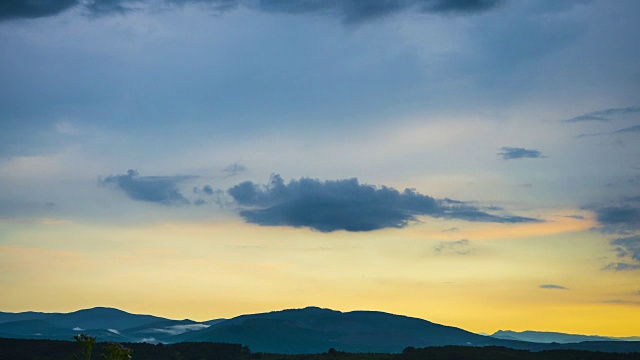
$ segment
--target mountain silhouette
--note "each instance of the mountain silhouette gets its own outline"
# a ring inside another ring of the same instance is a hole
[[[507,330],[500,330],[491,335],[494,338],[534,342],[539,343],[558,343],[562,344],[569,343],[575,343],[587,341],[631,341],[640,340],[640,339],[632,337],[626,338],[609,337],[589,335],[571,334],[555,332],[548,332],[530,331],[530,330],[519,332]]]
[[[354,352],[400,352],[407,346],[419,347],[449,345],[463,345],[482,346],[503,344],[505,340],[478,335],[458,328],[441,325],[420,319],[374,311],[360,311],[344,312],[314,307],[309,307],[302,309],[292,309],[273,312],[241,316],[213,325],[206,329],[177,336],[171,341],[208,342],[224,342],[239,343],[249,346],[253,351],[289,354],[294,353],[314,353],[323,352],[331,348],[341,351]],[[514,341],[511,346],[518,345]]]
[[[61,327],[72,328],[95,329],[127,329],[169,319],[148,315],[142,315],[132,314],[118,309],[103,307],[96,307],[94,308],[81,310],[65,314],[54,314],[40,319]]]
[[[613,341],[608,338],[556,333],[527,332],[521,333],[502,331],[491,336],[479,335],[457,328],[438,324],[421,319],[375,311],[357,311],[343,312],[315,307],[285,310],[237,316],[231,319],[217,319],[204,322],[197,322],[190,320],[172,320],[149,315],[132,314],[116,309],[99,307],[67,313],[0,313],[0,338],[72,340],[74,335],[84,333],[94,337],[103,342],[141,342],[154,343],[211,342],[241,344],[248,347],[254,352],[289,354],[325,353],[332,348],[338,351],[369,353],[399,353],[409,347],[417,348],[454,345],[469,346],[497,346],[533,351],[571,349],[610,352],[640,352],[640,342],[628,341]],[[547,344],[540,340],[556,340],[563,337],[572,342],[562,343],[556,341]],[[592,341],[604,339],[608,341]]]

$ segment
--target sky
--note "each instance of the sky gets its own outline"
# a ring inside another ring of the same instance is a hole
[[[0,311],[68,312],[100,305],[176,319],[205,320],[312,305],[344,311],[375,310],[417,317],[476,332],[537,330],[615,336],[640,336],[640,20],[640,2],[633,0],[402,0],[398,1],[310,0],[8,0],[0,6]]]

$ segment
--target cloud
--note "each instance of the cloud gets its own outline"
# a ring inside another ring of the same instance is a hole
[[[552,284],[544,284],[537,286],[542,289],[552,289],[563,290],[567,290],[569,289],[565,287],[560,285]]]
[[[635,264],[623,263],[617,262],[619,263],[611,263],[600,269],[603,270],[624,271],[630,271],[639,270],[640,268],[640,264]]]
[[[610,300],[606,300],[602,302],[604,303],[617,304],[630,304],[639,305],[640,303],[640,302],[635,301],[631,301],[618,299],[614,299]]]
[[[587,134],[581,134],[576,137],[580,138],[605,135],[626,134],[640,133],[640,125],[636,125],[631,127],[623,128],[618,130],[607,132],[603,132]]]
[[[223,178],[224,179],[235,176],[240,173],[246,171],[246,167],[243,165],[239,163],[235,163],[228,166],[223,169],[223,173],[225,174]]]
[[[635,125],[637,126],[633,126],[617,130],[613,132],[612,133],[612,134],[629,133],[640,133],[640,125]]]
[[[493,214],[481,210],[473,205],[448,199],[438,200],[429,196],[420,194],[409,188],[401,192],[391,187],[360,184],[356,178],[340,180],[323,181],[307,178],[292,180],[286,185],[279,175],[273,174],[268,185],[261,186],[248,181],[239,184],[229,189],[228,193],[242,209],[240,214],[247,222],[266,226],[280,226],[307,227],[323,232],[342,230],[351,231],[369,231],[387,228],[402,228],[417,220],[417,216],[424,215],[439,218],[460,219],[469,221],[507,223],[537,222],[541,220],[523,217]]]
[[[182,182],[194,176],[139,176],[138,172],[134,170],[128,170],[127,174],[119,175],[111,175],[99,180],[99,183],[104,186],[114,187],[119,190],[123,191],[128,197],[134,200],[150,202],[165,205],[176,205],[189,204],[190,202],[182,195],[178,189],[178,185]]]
[[[627,202],[616,206],[594,207],[590,208],[596,213],[596,219],[602,227],[599,230],[606,233],[616,233],[627,234],[634,230],[640,230],[640,204],[632,202]]]
[[[519,159],[524,158],[543,158],[542,154],[538,150],[512,147],[501,147],[498,155],[502,156],[503,160]]]
[[[619,262],[609,263],[600,270],[628,271],[639,270],[640,268],[640,235],[624,237],[611,240],[610,242],[617,254],[617,257],[626,260],[623,262]]]
[[[156,333],[161,333],[171,335],[178,335],[183,333],[192,331],[201,330],[209,327],[211,325],[203,324],[188,324],[184,325],[179,325],[169,326],[162,328],[153,328],[145,332]]]
[[[81,7],[88,15],[105,15],[128,12],[149,5],[164,6],[192,4],[198,4],[206,6],[215,11],[227,11],[241,6],[256,9],[261,11],[294,14],[325,14],[339,17],[346,23],[356,23],[387,16],[404,11],[414,11],[418,13],[465,14],[471,14],[486,11],[496,7],[501,4],[504,0],[415,0],[373,1],[351,0],[256,0],[161,0],[157,1],[145,0],[46,0],[36,1],[14,0],[4,0],[0,5],[0,20],[52,16],[74,7]]]
[[[619,238],[610,241],[610,245],[615,246],[615,249],[619,258],[628,257],[636,261],[640,261],[640,235],[635,236]]]
[[[36,1],[16,0],[3,0],[0,4],[0,20],[5,20],[23,18],[34,18],[45,17],[55,15],[73,7],[79,4],[79,0],[40,0]]]
[[[630,106],[632,107],[620,108],[613,108],[596,111],[592,112],[572,118],[563,120],[565,122],[576,123],[574,122],[596,121],[605,122],[609,121],[618,116],[632,114],[640,112],[640,107],[636,106]]]
[[[391,15],[399,12],[411,10],[421,13],[455,13],[468,14],[486,11],[501,4],[503,0],[408,0],[384,1],[338,0],[317,1],[313,0],[261,0],[258,6],[261,10],[294,14],[311,13],[326,13],[337,15],[346,23],[356,23]]]
[[[224,191],[219,189],[214,189],[209,185],[205,185],[201,188],[197,187],[193,187],[193,193],[200,196],[199,198],[194,201],[195,205],[199,206],[211,203],[217,204],[221,208],[229,204],[229,200]]]
[[[467,239],[462,239],[455,241],[443,241],[434,246],[434,251],[441,253],[452,253],[462,255],[467,255],[471,253],[470,244]]]

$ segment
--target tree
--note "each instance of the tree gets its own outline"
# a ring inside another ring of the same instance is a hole
[[[108,343],[104,348],[105,353],[102,354],[102,358],[105,360],[127,360],[131,359],[132,350],[123,346],[123,345],[116,343]]]
[[[85,334],[77,334],[79,335],[74,335],[74,339],[80,344],[81,348],[81,357],[78,357],[78,355],[74,354],[73,357],[74,360],[80,360],[82,359],[87,360],[91,360],[92,352],[96,342],[96,338]]]

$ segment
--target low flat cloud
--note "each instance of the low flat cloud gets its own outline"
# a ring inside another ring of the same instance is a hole
[[[454,241],[444,241],[440,242],[434,247],[434,251],[438,253],[446,253],[462,255],[467,255],[471,254],[471,249],[469,240],[465,239]]]
[[[259,185],[249,181],[241,183],[229,189],[228,193],[241,208],[240,215],[246,222],[266,226],[308,227],[323,232],[330,232],[339,230],[354,231],[369,231],[387,228],[402,228],[418,220],[416,216],[426,216],[482,222],[507,223],[540,222],[536,219],[487,212],[471,204],[449,199],[441,200],[406,189],[402,192],[390,187],[360,184],[356,178],[340,180],[323,181],[307,178],[291,180],[287,185],[279,175],[274,174],[267,185]]]
[[[618,263],[610,263],[603,267],[602,270],[624,271],[629,271],[640,270],[640,264],[636,264],[624,263],[616,262]]]
[[[568,119],[562,121],[567,122],[573,123],[591,121],[606,122],[610,121],[616,117],[640,112],[640,107],[636,106],[631,106],[624,108],[611,108],[592,112],[581,115]]]
[[[99,183],[104,186],[114,188],[124,192],[130,199],[166,205],[182,205],[191,203],[179,190],[178,185],[185,180],[194,178],[194,176],[139,176],[138,172],[134,170],[128,170],[126,174],[112,175],[99,179]]]
[[[413,11],[419,13],[446,14],[471,14],[487,11],[500,5],[504,0],[406,0],[384,1],[340,0],[259,0],[255,1],[249,0],[160,0],[156,1],[146,0],[44,0],[36,1],[14,0],[4,0],[0,5],[0,20],[34,18],[52,16],[72,8],[81,8],[87,15],[107,15],[117,13],[123,13],[135,10],[151,5],[165,7],[173,5],[198,4],[206,6],[216,11],[227,11],[241,6],[267,12],[272,12],[294,14],[315,14],[335,16],[341,18],[344,23],[356,23],[387,16],[404,11]]]
[[[544,284],[537,286],[542,289],[549,289],[564,290],[568,290],[568,288],[564,286],[555,284]]]
[[[530,149],[514,147],[501,147],[498,153],[504,160],[521,159],[528,158],[544,158],[540,151],[534,149]]]

